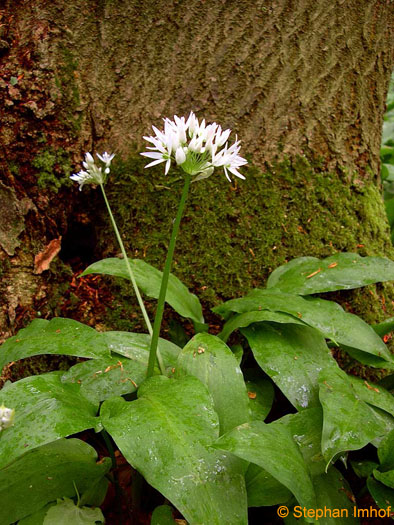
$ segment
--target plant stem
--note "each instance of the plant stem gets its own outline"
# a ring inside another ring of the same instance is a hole
[[[153,375],[154,366],[156,358],[157,348],[164,308],[165,300],[168,283],[177,235],[186,201],[190,184],[191,176],[186,173],[184,185],[181,197],[173,227],[163,273],[157,307],[154,323],[150,349],[147,377],[149,377]]]
[[[129,275],[131,281],[140,307],[148,330],[150,336],[152,337],[153,332],[151,323],[147,313],[132,270],[130,264],[121,236],[116,223],[108,200],[105,192],[103,184],[100,184],[105,203],[111,220],[112,225],[120,247]],[[165,369],[164,364],[159,351],[157,353],[157,358],[162,374],[165,374]]]
[[[119,481],[117,469],[117,463],[113,446],[112,445],[111,439],[107,432],[103,429],[101,433],[108,451],[110,455],[112,463],[114,484],[115,488],[116,500],[117,511],[121,520],[122,502],[121,500],[122,496],[122,490],[120,486]]]

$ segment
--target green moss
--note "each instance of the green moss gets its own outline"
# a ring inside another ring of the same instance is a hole
[[[32,165],[38,170],[37,177],[37,182],[38,186],[57,193],[62,186],[70,184],[71,164],[69,154],[61,148],[58,149],[50,148],[40,152],[32,161]]]
[[[82,113],[78,109],[80,105],[80,95],[77,81],[78,71],[77,73],[78,63],[68,47],[62,46],[60,51],[61,51],[62,60],[59,66],[55,79],[56,84],[61,93],[62,99],[62,108],[60,116],[61,121],[76,137],[81,129],[82,119]]]
[[[263,285],[270,271],[291,258],[303,255],[327,256],[338,251],[357,251],[362,254],[392,254],[380,191],[373,183],[360,185],[355,177],[345,185],[342,175],[327,173],[309,165],[303,157],[294,162],[284,161],[262,172],[252,166],[247,169],[247,180],[229,184],[221,174],[192,185],[176,248],[174,272],[190,286],[200,292],[205,300],[213,304],[220,297],[232,297],[242,294],[251,287]],[[125,161],[116,162],[107,189],[121,229],[133,254],[159,267],[163,267],[172,220],[175,215],[181,189],[180,173],[165,178],[161,169],[143,171],[144,162],[136,155]],[[104,249],[113,238],[108,220],[103,213],[99,234]],[[109,249],[118,250],[113,240]]]

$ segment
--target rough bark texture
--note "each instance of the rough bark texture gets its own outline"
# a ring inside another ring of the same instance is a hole
[[[245,182],[230,186],[220,174],[193,187],[177,250],[176,273],[211,304],[221,297],[240,295],[249,287],[262,284],[270,269],[297,255],[325,256],[338,250],[393,255],[378,184],[380,137],[386,94],[393,61],[393,3],[388,0],[269,0],[161,1],[107,0],[60,2],[8,0],[0,11],[1,103],[0,109],[2,149],[0,199],[2,214],[0,225],[3,307],[0,324],[5,337],[39,310],[45,315],[59,313],[59,298],[67,293],[71,272],[67,263],[77,255],[76,247],[86,252],[85,262],[93,257],[92,238],[97,237],[96,257],[117,253],[98,195],[89,189],[81,195],[67,182],[70,171],[76,169],[83,151],[107,149],[119,153],[108,188],[122,229],[132,252],[162,267],[170,223],[178,200],[179,173],[165,180],[160,168],[147,173],[138,155],[151,124],[160,125],[161,117],[186,114],[192,109],[200,116],[232,128],[240,137],[252,163]],[[34,274],[34,259],[62,235],[63,253],[52,261],[49,271]],[[372,317],[381,311],[382,294],[377,290]],[[116,325],[117,309],[109,324]]]

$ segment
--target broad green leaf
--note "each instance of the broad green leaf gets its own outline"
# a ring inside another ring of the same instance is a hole
[[[103,337],[111,352],[121,355],[133,360],[147,363],[149,354],[150,344],[151,338],[149,334],[144,334],[121,331],[110,331],[99,334]],[[163,338],[159,338],[158,347],[162,357],[166,366],[171,367],[175,366],[179,353],[181,349],[171,342]]]
[[[314,257],[303,257],[297,258],[274,270],[269,277],[267,283],[267,288],[282,292],[303,295],[307,295],[339,290],[357,288],[374,283],[394,280],[394,262],[388,259],[380,257],[362,257],[356,253],[338,253],[322,260]]]
[[[70,498],[64,498],[64,500],[60,501],[49,509],[44,519],[43,525],[94,525],[97,523],[104,523],[105,519],[100,509],[96,508],[95,509],[84,506],[85,507],[78,507]]]
[[[374,384],[353,376],[347,376],[357,396],[367,403],[383,410],[394,416],[394,398],[392,394],[379,385]]]
[[[359,524],[358,518],[354,516],[354,509],[355,507],[354,498],[349,485],[340,473],[336,468],[332,467],[327,472],[313,478],[317,501],[316,507],[311,509],[305,509],[298,506],[293,507],[290,511],[289,517],[284,520],[287,525],[296,523],[300,524],[304,524],[311,520],[320,525]]]
[[[107,346],[100,333],[88,326],[70,319],[59,318],[55,318],[49,321],[42,319],[35,319],[28,327],[21,330],[14,336],[6,340],[4,344],[0,347],[0,370],[9,362],[36,355],[49,354],[68,355],[89,358],[98,358],[107,356],[109,353]]]
[[[166,302],[178,313],[184,317],[189,318],[199,326],[204,324],[201,305],[196,295],[192,294],[182,282],[175,275],[170,274],[166,296]],[[138,287],[148,296],[157,299],[159,294],[162,276],[162,272],[143,261],[138,259],[129,259]],[[82,276],[93,273],[105,274],[129,279],[129,275],[124,260],[117,258],[107,258],[92,264],[81,274]]]
[[[111,460],[106,458],[98,463],[96,451],[89,444],[77,439],[62,439],[43,446],[30,451],[6,467],[0,470],[0,499],[3,503],[0,507],[0,521],[1,525],[7,525],[32,514],[38,511],[48,503],[62,497],[75,497],[75,487],[80,494],[86,491],[91,484],[104,477],[111,467]],[[4,505],[4,501],[10,503]]]
[[[47,374],[25,378],[9,385],[0,392],[0,405],[15,409],[14,425],[0,432],[0,468],[8,464],[19,456],[30,450],[39,446],[87,429],[97,427],[99,419],[96,417],[97,407],[80,394],[80,386],[76,384],[66,384],[61,382],[61,372],[52,372]]]
[[[352,314],[345,312],[341,306],[333,302],[315,298],[305,298],[289,294],[268,290],[255,289],[243,298],[230,300],[214,308],[214,312],[226,318],[233,312],[241,313],[264,310],[288,313],[301,320],[306,324],[318,330],[327,338],[333,341],[378,357],[393,363],[393,358],[383,342],[370,326],[358,317]]]
[[[120,398],[113,398],[104,402],[102,406],[102,417],[103,425],[113,438],[127,461],[143,475],[149,484],[161,492],[185,517],[191,525],[206,523],[213,525],[231,523],[235,525],[247,523],[247,504],[244,477],[244,467],[234,458],[208,447],[219,436],[219,425],[218,416],[214,411],[212,399],[207,389],[197,378],[190,376],[177,380],[156,375],[143,383],[138,392],[139,399],[129,403]]]
[[[338,525],[340,517],[345,524],[356,524],[360,521],[353,515],[355,504],[355,499],[349,485],[341,473],[334,467],[330,467],[327,472],[313,478],[313,482],[317,498],[317,504],[316,509],[320,509],[323,513],[322,517],[318,519],[319,525]],[[331,509],[331,514],[324,509]]]
[[[323,416],[321,407],[317,407],[304,410],[295,414],[289,414],[270,424],[285,426],[289,431],[293,439],[297,444],[302,455],[305,463],[312,477],[319,475],[325,472],[325,462],[321,450],[321,444],[323,421]]]
[[[78,383],[80,386],[80,393],[92,402],[97,403],[113,396],[122,395],[134,392],[146,377],[148,355],[145,351],[146,358],[143,362],[123,357],[115,356],[104,359],[96,359],[87,361],[73,366],[60,377],[63,383]]]
[[[362,363],[371,367],[384,369],[389,370],[394,370],[394,360],[388,361],[384,358],[369,354],[364,351],[359,350],[349,347],[345,345],[341,345],[341,349],[348,353],[352,358]]]
[[[247,327],[251,324],[265,321],[272,322],[290,324],[297,324],[305,326],[306,324],[291,315],[279,312],[274,312],[267,310],[263,310],[261,311],[254,311],[232,316],[225,324],[222,331],[218,336],[225,341],[226,341],[233,331],[237,330],[239,328]]]
[[[378,451],[378,455],[381,466],[384,470],[394,470],[394,431],[391,431],[382,441],[379,446]]]
[[[246,388],[242,372],[233,353],[222,340],[215,336],[204,333],[200,333],[193,337],[180,353],[176,367],[175,377],[179,378],[188,375],[197,377],[201,382],[205,384],[213,398],[215,410],[219,416],[220,428],[220,435],[243,423],[250,419],[249,402]]]
[[[390,470],[388,471],[382,472],[377,469],[375,469],[373,473],[375,479],[379,481],[392,489],[394,489],[394,470]]]
[[[271,381],[264,379],[257,378],[253,381],[245,381],[248,393],[249,401],[249,406],[251,413],[251,420],[264,420],[268,415],[271,409],[274,398],[274,389]]]
[[[173,515],[173,511],[172,507],[167,505],[163,505],[156,507],[152,515],[150,525],[176,525]]]
[[[110,397],[134,392],[146,377],[148,363],[150,343],[150,336],[146,334],[111,331],[100,334],[113,354],[103,359],[96,359],[76,364],[62,375],[62,382],[77,382],[81,387],[81,394],[93,402],[100,402]],[[159,347],[164,362],[167,367],[174,367],[179,353],[181,349],[167,340],[159,338]]]
[[[378,467],[378,463],[368,460],[362,460],[360,461],[350,461],[350,463],[354,471],[359,478],[367,478],[372,474],[374,469]]]
[[[325,458],[328,463],[339,454],[346,451],[360,449],[377,438],[384,436],[386,432],[386,426],[381,418],[379,418],[375,410],[366,403],[358,396],[347,375],[340,368],[336,370],[330,369],[323,370],[320,375],[320,399],[323,409],[323,420],[322,451]]]
[[[255,464],[251,463],[249,466],[245,476],[246,486],[248,498],[248,506],[251,507],[270,506],[288,502],[292,499],[292,492],[265,470]]]
[[[394,374],[392,374],[387,376],[380,381],[379,382],[378,387],[381,386],[387,390],[393,395],[394,395]]]
[[[310,475],[302,455],[289,430],[286,426],[278,424],[267,424],[257,421],[241,425],[219,438],[214,447],[231,453],[264,469],[292,492],[300,504],[307,507],[315,507],[315,495]]]
[[[377,334],[381,337],[393,331],[394,331],[394,317],[392,317],[380,323],[375,325],[372,325],[372,327]]]
[[[56,505],[56,502],[53,502],[46,505],[38,511],[26,517],[19,521],[18,520],[18,525],[43,525],[43,524],[46,514],[51,506]]]
[[[261,368],[267,373],[293,405],[299,410],[314,406],[320,406],[319,395],[318,377],[321,370],[327,367],[337,368],[337,364],[331,355],[324,338],[318,331],[307,326],[299,326],[290,324],[260,323],[241,330],[247,339],[256,360]]]
[[[381,517],[389,517],[394,518],[394,511],[393,513],[394,505],[394,490],[375,480],[371,476],[367,480],[367,487],[378,506],[386,511],[386,516]],[[388,508],[391,507],[391,509]]]
[[[389,224],[391,228],[394,226],[394,198],[388,199],[390,200],[385,201],[385,207]],[[393,171],[393,177],[394,175],[394,166],[391,166],[391,167]]]

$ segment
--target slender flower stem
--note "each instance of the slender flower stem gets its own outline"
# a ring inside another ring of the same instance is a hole
[[[151,342],[148,366],[147,377],[149,377],[153,375],[154,366],[156,358],[157,348],[164,308],[165,300],[168,283],[177,235],[185,205],[191,180],[191,176],[189,174],[185,174],[185,181],[178,209],[176,217],[174,222],[170,241],[164,269],[161,284],[156,313],[155,317]]]
[[[108,200],[105,192],[103,184],[100,185],[102,192],[113,227],[116,236],[123,255],[123,256],[129,275],[131,281],[140,307],[148,330],[150,336],[152,337],[153,332],[151,323],[147,313],[132,270],[129,261],[128,257],[116,223]],[[166,373],[165,372],[165,368],[160,354],[158,350],[157,354],[157,358],[162,374]]]

